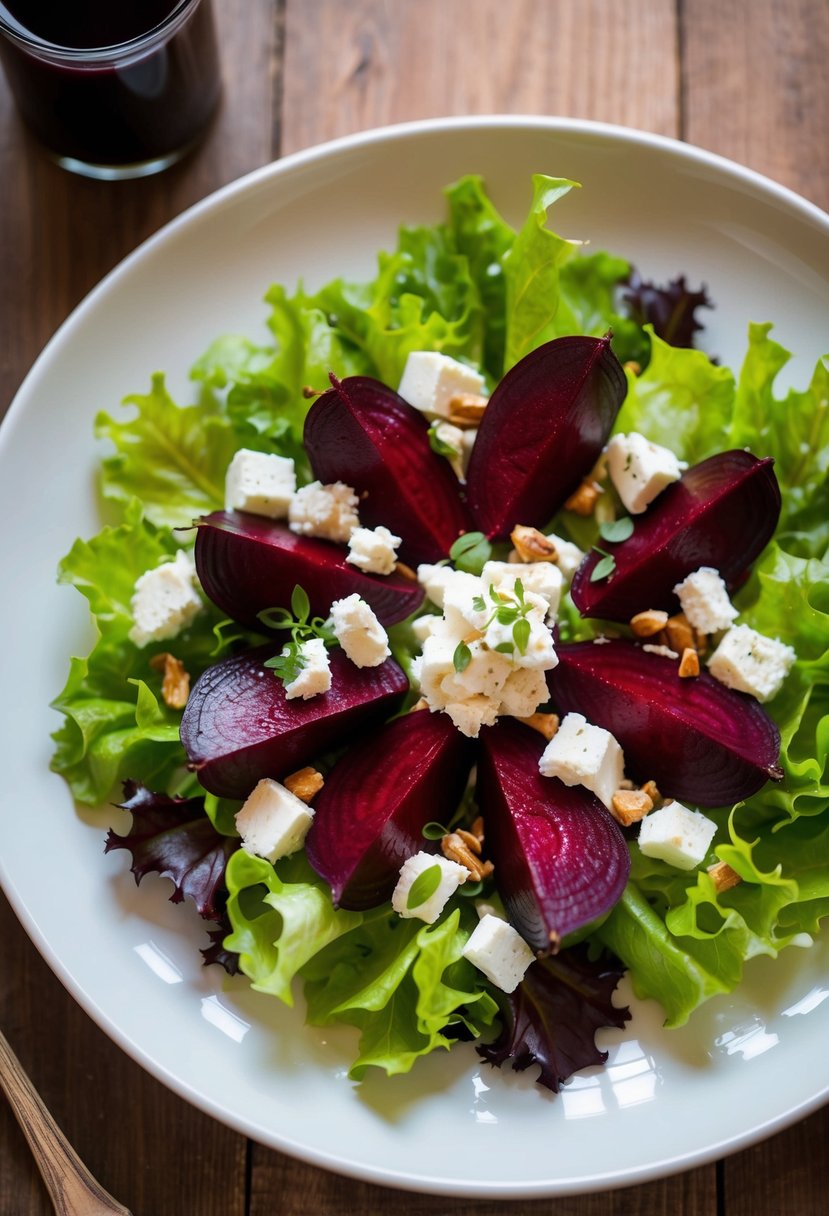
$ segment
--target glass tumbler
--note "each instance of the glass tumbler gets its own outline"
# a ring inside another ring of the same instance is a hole
[[[0,57],[20,115],[56,161],[66,169],[95,178],[112,180],[142,176],[160,171],[181,158],[201,137],[216,109],[221,89],[216,33],[211,0],[77,0],[0,0]]]

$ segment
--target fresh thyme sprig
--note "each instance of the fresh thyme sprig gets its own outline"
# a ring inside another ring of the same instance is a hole
[[[525,601],[523,584],[520,579],[515,579],[513,598],[509,593],[498,591],[492,584],[489,589],[489,597],[495,607],[481,629],[484,634],[493,622],[506,626],[512,625],[512,642],[499,643],[493,649],[498,652],[512,656],[516,650],[523,656],[526,652],[531,633],[531,625],[527,617],[533,606]],[[460,673],[464,671],[471,660],[471,650],[466,642],[460,641],[453,654],[453,664],[456,672]],[[475,596],[472,601],[473,610],[480,612],[485,611],[487,606],[484,596]]]
[[[290,612],[283,607],[274,607],[258,612],[258,619],[269,628],[291,630],[291,640],[285,644],[279,654],[265,661],[264,666],[272,669],[285,685],[292,683],[308,665],[301,648],[303,643],[313,638],[320,638],[329,648],[338,644],[334,632],[321,617],[310,618],[310,603],[308,595],[301,586],[296,585],[292,591]]]

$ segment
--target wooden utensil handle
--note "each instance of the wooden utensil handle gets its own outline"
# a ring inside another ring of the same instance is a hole
[[[58,1216],[130,1216],[128,1209],[115,1201],[100,1185],[81,1161],[50,1114],[2,1033],[0,1031],[0,1084],[9,1101],[16,1118],[28,1142]]]

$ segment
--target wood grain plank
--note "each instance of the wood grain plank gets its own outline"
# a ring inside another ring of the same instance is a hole
[[[674,0],[641,0],[621,6],[614,0],[483,0],[404,0],[398,3],[378,0],[287,0],[283,125],[283,153],[364,128],[418,118],[495,112],[553,114],[615,122],[669,135],[678,135],[677,23]]]
[[[798,1216],[816,1216],[826,1210],[829,1187],[829,1156],[825,1147],[829,1141],[829,1106],[774,1137],[726,1161],[723,1168],[725,1210],[728,1216],[755,1216],[759,1213],[792,1213]]]
[[[829,4],[824,0],[744,0],[726,5],[719,0],[683,0],[681,27],[684,111],[683,138],[740,162],[805,195],[809,199],[829,211],[829,71]]]

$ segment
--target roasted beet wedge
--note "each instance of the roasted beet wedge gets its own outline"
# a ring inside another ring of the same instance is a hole
[[[396,573],[386,576],[367,574],[345,561],[347,549],[325,541],[296,535],[286,526],[249,513],[218,511],[199,520],[195,548],[196,569],[204,591],[215,604],[237,622],[267,633],[256,615],[265,608],[289,606],[293,589],[298,584],[308,593],[312,615],[327,617],[333,600],[357,593],[368,603],[385,626],[406,618],[418,608],[424,596],[417,582]]]
[[[731,589],[738,585],[775,530],[780,511],[781,498],[771,458],[762,460],[741,449],[720,453],[691,468],[658,496],[643,515],[635,517],[635,529],[629,540],[611,547],[616,565],[612,576],[591,583],[590,577],[600,557],[595,551],[585,559],[573,579],[572,598],[582,615],[623,622],[647,607],[677,612],[679,605],[672,587],[703,565],[717,569]]]
[[[368,527],[385,526],[402,538],[401,560],[413,565],[445,558],[457,537],[472,528],[456,477],[448,462],[430,449],[427,420],[390,388],[370,377],[350,377],[341,382],[331,376],[333,387],[314,401],[305,420],[304,441],[314,474],[323,484],[340,480],[355,488],[360,498],[360,521]]]
[[[753,697],[731,690],[703,671],[697,678],[679,678],[676,660],[643,651],[639,645],[620,639],[603,643],[585,642],[557,646],[559,664],[547,677],[552,698],[559,712],[576,711],[613,734],[624,751],[627,774],[642,781],[654,779],[662,794],[706,807],[726,806],[751,795],[769,779],[780,779],[782,773],[778,766],[780,738],[776,725]]]
[[[562,938],[607,913],[620,897],[627,880],[630,865],[629,854],[621,829],[598,799],[583,787],[568,787],[556,779],[540,776],[538,762],[545,743],[536,732],[512,719],[502,718],[497,725],[482,731],[477,780],[478,802],[485,821],[487,853],[494,861],[496,884],[512,924],[538,953],[556,951]]]
[[[506,540],[516,523],[544,527],[594,465],[607,439],[626,392],[625,374],[606,339],[577,336],[556,339],[536,349],[514,366],[495,389],[484,414],[472,452],[467,478],[467,499],[477,527],[492,539]]]
[[[190,765],[207,791],[227,798],[245,798],[262,777],[283,778],[327,748],[344,743],[356,731],[393,713],[408,686],[405,674],[391,658],[376,668],[359,669],[337,648],[330,653],[332,689],[307,700],[286,698],[283,682],[262,663],[275,653],[272,644],[223,660],[207,670],[194,685],[182,718],[181,739]]]
[[[373,907],[390,898],[404,861],[419,851],[434,848],[422,837],[422,829],[428,821],[447,822],[452,816],[464,791],[473,758],[471,742],[456,729],[445,714],[420,710],[398,718],[350,750],[335,767],[315,803],[315,818],[305,844],[310,864],[330,884],[335,905],[357,910]]]

